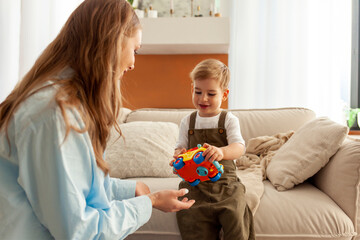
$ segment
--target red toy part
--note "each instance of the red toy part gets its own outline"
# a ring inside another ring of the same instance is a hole
[[[196,186],[199,182],[206,181],[210,180],[214,182],[218,180],[223,173],[223,165],[215,161],[213,163],[207,162],[201,154],[207,149],[198,144],[198,147],[193,148],[184,153],[179,155],[173,165],[174,167],[174,173],[178,175],[186,181],[190,183],[191,186]]]

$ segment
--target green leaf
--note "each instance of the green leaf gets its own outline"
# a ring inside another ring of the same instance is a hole
[[[348,127],[352,127],[354,124],[355,123],[357,114],[360,112],[360,108],[356,108],[358,109],[351,109],[349,112]]]

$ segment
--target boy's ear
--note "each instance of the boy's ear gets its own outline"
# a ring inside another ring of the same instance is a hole
[[[221,100],[226,101],[227,100],[229,92],[229,89],[225,89],[223,93],[223,99]]]
[[[191,86],[191,94],[193,94],[194,90],[194,83],[192,81]]]

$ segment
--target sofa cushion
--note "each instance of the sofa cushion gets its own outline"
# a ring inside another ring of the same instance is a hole
[[[271,136],[275,134],[292,130],[296,131],[305,123],[315,118],[315,113],[311,110],[304,108],[276,108],[272,109],[254,109],[228,110],[238,117],[240,123],[242,135],[246,142],[252,138],[260,136]],[[148,108],[146,109],[139,109],[131,112],[126,118],[126,122],[143,121],[162,121],[175,123],[179,125],[182,118],[196,110],[194,109],[158,109]]]
[[[312,179],[313,184],[333,199],[344,211],[356,225],[356,232],[358,232],[358,239],[360,239],[360,161],[360,140],[348,138],[344,141],[342,145],[335,155],[330,160],[328,164],[315,175]]]
[[[347,135],[348,131],[347,127],[334,122],[327,118],[318,118],[309,122],[303,126],[277,151],[268,165],[266,171],[267,177],[276,188],[281,191],[289,189],[311,177],[327,164],[330,158],[339,148]]]
[[[292,239],[296,240],[303,239],[330,239],[335,240],[346,239],[350,240],[354,234],[354,227],[348,216],[325,194],[315,187],[308,183],[304,183],[288,191],[282,192],[278,192],[269,181],[264,181],[265,190],[258,209],[254,217],[255,231],[257,240],[271,239],[275,240],[279,239],[288,240]],[[165,213],[158,210],[154,209],[150,220],[136,232],[128,237],[127,240],[141,239],[144,240],[181,240],[177,224],[175,213]],[[134,178],[134,180],[144,181],[150,187],[150,191],[156,191],[164,189],[177,189],[181,179],[177,178]]]
[[[177,177],[172,173],[172,169],[169,165],[169,163],[172,158],[178,134],[178,125],[170,122],[131,122],[133,123],[120,124],[120,128],[124,137],[118,139],[118,133],[113,129],[107,146],[105,158],[109,165],[110,169],[110,176],[119,178],[140,177]]]
[[[306,182],[287,191],[279,192],[274,187],[269,181],[264,181],[265,192],[261,200],[260,205],[255,215],[255,230],[258,240],[267,239],[308,239],[351,239],[355,234],[354,226],[351,220],[330,197],[309,183]]]

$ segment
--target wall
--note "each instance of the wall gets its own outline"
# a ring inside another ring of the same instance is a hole
[[[186,54],[182,55],[136,55],[135,70],[125,73],[121,88],[124,99],[123,106],[131,109],[146,108],[193,108],[191,97],[191,82],[189,74],[197,63],[207,58],[214,58],[219,60],[228,65],[228,54]],[[226,100],[221,107],[227,108],[228,104]]]
[[[126,73],[122,82],[122,92],[124,99],[124,106],[132,109],[145,108],[193,108],[191,97],[191,82],[189,74],[198,62],[207,58],[214,58],[218,59],[228,65],[229,29],[229,0],[216,0],[217,5],[223,18],[208,17],[211,3],[215,6],[215,0],[193,0],[194,14],[197,14],[196,8],[199,4],[203,18],[190,18],[190,12],[191,0],[173,0],[175,13],[173,17],[169,18],[170,0],[135,0],[134,4],[138,3],[137,8],[142,9],[149,8],[150,4],[157,11],[159,18],[155,19],[146,18],[141,20],[143,27],[143,36],[142,47],[136,57],[135,70]],[[228,103],[224,102],[222,107],[227,109]]]

